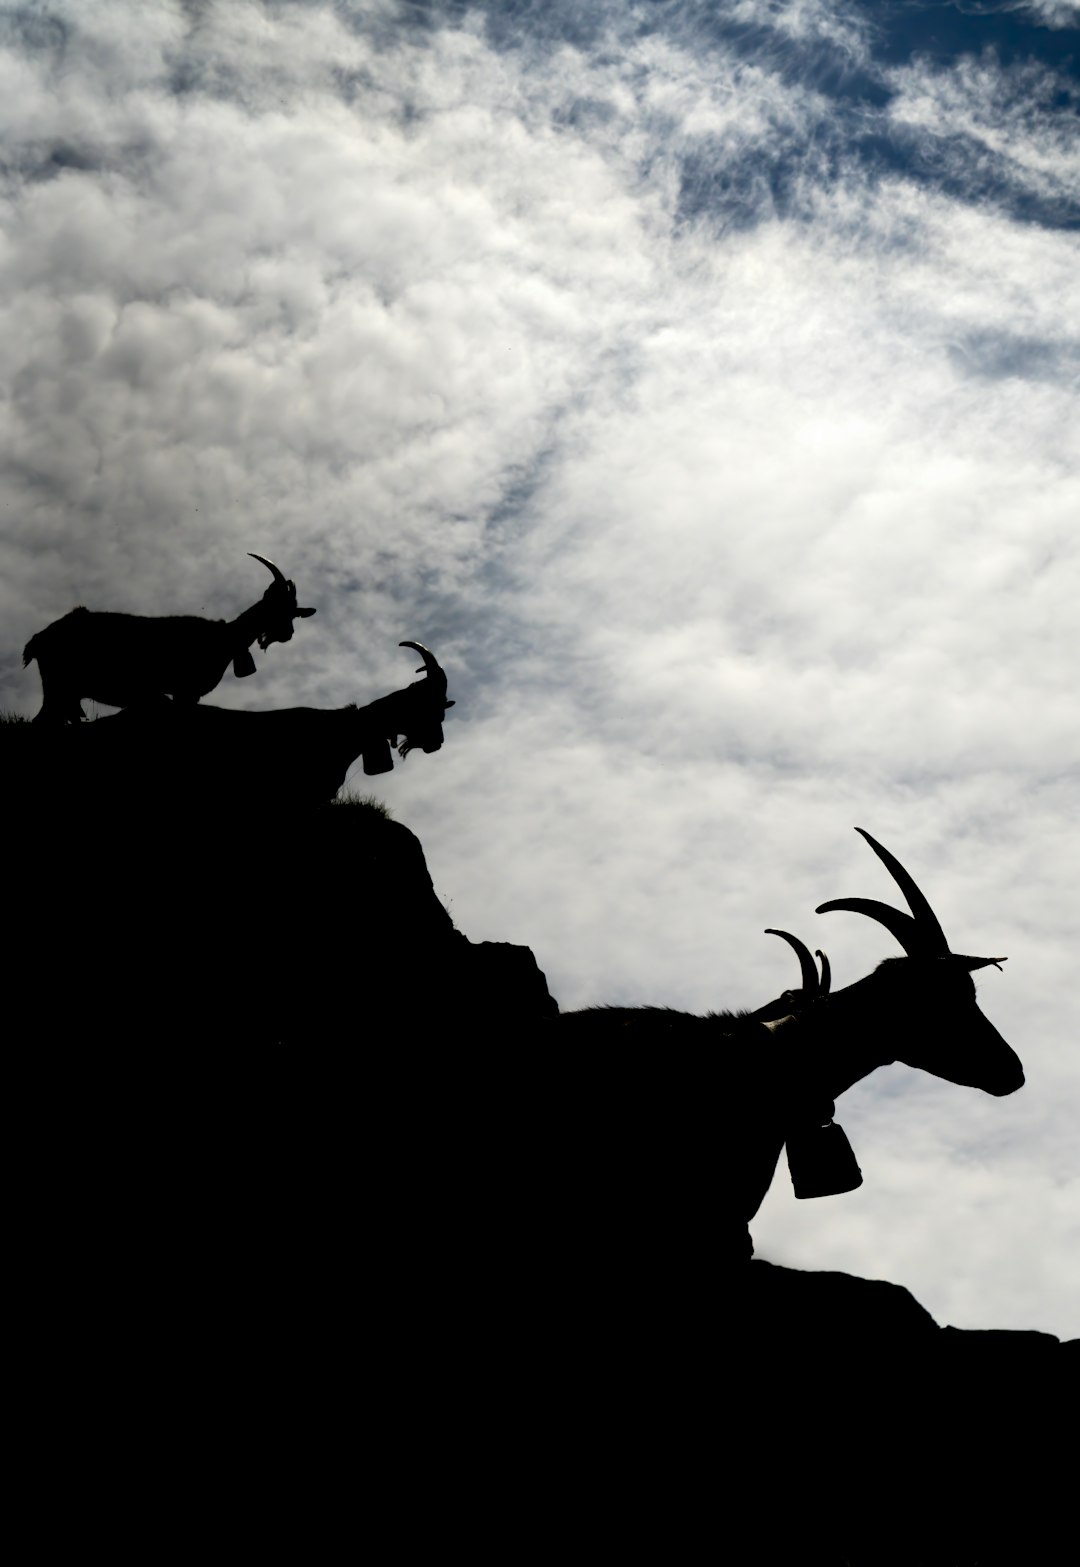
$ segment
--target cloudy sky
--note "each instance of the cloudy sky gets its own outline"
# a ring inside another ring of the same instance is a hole
[[[979,979],[982,1006],[1026,1062],[1027,1088],[997,1101],[895,1065],[846,1095],[840,1113],[867,1177],[858,1194],[796,1204],[782,1169],[754,1228],[759,1254],[800,1267],[834,1267],[907,1284],[940,1322],[1080,1334],[1077,629],[1080,565],[1080,6],[1073,0],[486,0],[184,0],[39,0],[5,7],[0,26],[2,229],[0,236],[0,706],[32,714],[40,687],[20,658],[27,637],[73,606],[233,616],[264,589],[251,549],[277,560],[319,611],[244,684],[228,677],[214,699],[230,707],[363,702],[413,678],[401,638],[421,639],[443,659],[457,703],[438,757],[411,756],[377,791],[422,840],[437,890],[469,937],[529,943],[562,1006],[648,1001],[696,1010],[757,1005],[797,980],[792,955],[762,928],[779,924],[828,949],[840,985],[895,950],[886,931],[849,913],[813,914],[826,897],[894,894],[853,825],[867,827],[919,877],[956,949],[1010,955]]]

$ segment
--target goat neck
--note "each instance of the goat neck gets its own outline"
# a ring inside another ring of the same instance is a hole
[[[787,1068],[795,1097],[801,1096],[795,1078],[815,1099],[834,1100],[878,1067],[891,1064],[898,1058],[887,1035],[874,1026],[878,1002],[868,978],[818,999],[803,1009],[774,1020],[762,1020],[772,1037],[772,1047]]]

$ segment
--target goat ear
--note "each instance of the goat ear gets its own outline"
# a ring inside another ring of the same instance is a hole
[[[447,709],[455,705],[455,701],[452,699],[444,702],[444,709]]]
[[[256,666],[253,658],[249,650],[245,648],[234,656],[233,663],[233,674],[238,678],[248,677],[256,672]]]
[[[296,609],[293,613],[295,618],[308,618],[316,613],[315,607],[303,607]]]

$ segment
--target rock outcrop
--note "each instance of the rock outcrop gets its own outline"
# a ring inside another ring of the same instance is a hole
[[[741,1367],[732,1387],[746,1452],[770,1451],[767,1470],[745,1462],[742,1484],[762,1512],[782,1496],[775,1543],[799,1554],[808,1547],[807,1520],[815,1517],[818,1560],[864,1562],[996,1563],[1053,1560],[1067,1523],[1073,1457],[1069,1430],[1080,1387],[1075,1347],[1036,1332],[974,1332],[939,1326],[902,1287],[833,1273],[801,1272],[754,1262],[724,1342]]]
[[[558,1011],[530,951],[502,943],[474,943],[457,931],[432,886],[420,844],[407,828],[363,804],[340,803],[285,816],[260,812],[256,793],[244,818],[162,815],[155,809],[152,781],[144,781],[130,795],[88,815],[74,796],[66,809],[24,809],[8,841],[5,936],[10,970],[19,976],[24,1021],[45,1023],[52,1037],[78,1039],[92,1017],[96,1038],[113,1046],[252,1049],[292,1046],[313,1052],[370,1051],[394,1039],[444,1036],[449,1021],[499,1014],[541,1019]]]
[[[668,1062],[611,1053],[571,1059],[549,1022],[557,1009],[529,949],[470,941],[452,927],[412,833],[371,809],[335,805],[292,820],[160,821],[150,789],[91,822],[69,812],[8,826],[9,1071],[19,1237],[12,1254],[29,1303],[25,1329],[44,1408],[87,1407],[155,1433],[169,1462],[194,1449],[224,1466],[247,1463],[267,1435],[339,1479],[347,1457],[401,1538],[507,1559],[526,1548],[762,1562],[1010,1564],[1056,1560],[1072,1482],[1078,1348],[1037,1333],[971,1333],[940,1326],[899,1286],[769,1266],[718,1269],[708,1175],[714,1106]]]

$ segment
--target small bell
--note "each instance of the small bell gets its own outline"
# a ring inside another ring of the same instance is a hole
[[[862,1183],[862,1175],[851,1146],[841,1126],[831,1121],[827,1124],[806,1126],[790,1134],[786,1141],[787,1160],[796,1198],[804,1199],[838,1194],[857,1189]]]
[[[388,772],[393,770],[393,762],[389,740],[383,739],[365,748],[362,753],[364,775],[375,775]]]

